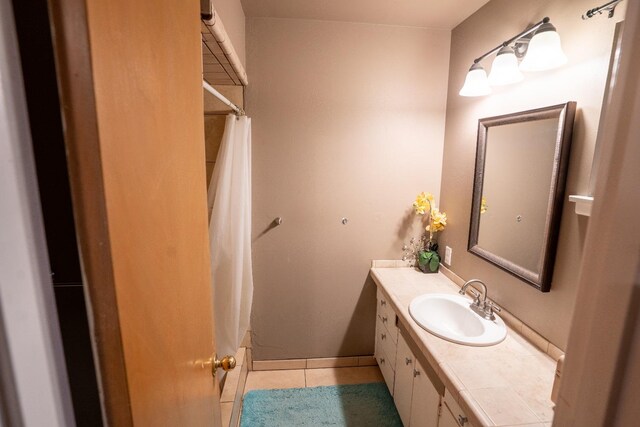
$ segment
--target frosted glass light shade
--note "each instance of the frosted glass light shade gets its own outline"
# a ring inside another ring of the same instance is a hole
[[[495,86],[502,85],[506,85],[522,81],[524,78],[518,66],[518,60],[513,49],[507,46],[503,46],[498,52],[497,55],[492,64],[492,67],[488,79],[489,84]]]
[[[562,49],[560,38],[553,25],[548,23],[542,25],[536,32],[529,44],[526,55],[520,65],[520,69],[524,71],[542,71],[547,70],[561,66],[567,62],[567,58]]]
[[[470,97],[483,96],[491,93],[491,89],[488,82],[487,75],[483,67],[476,63],[474,63],[467,74],[464,85],[463,86],[459,93],[460,96]]]

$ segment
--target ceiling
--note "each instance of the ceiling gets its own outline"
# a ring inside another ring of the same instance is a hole
[[[308,19],[395,25],[424,27],[451,30],[485,4],[488,0],[334,0],[241,0],[246,17],[262,17]]]

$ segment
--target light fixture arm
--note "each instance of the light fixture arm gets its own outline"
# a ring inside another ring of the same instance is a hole
[[[497,46],[474,60],[474,64],[478,63],[488,56],[496,52],[502,48],[507,46],[531,34],[541,27],[541,26],[550,22],[550,18],[546,17],[542,19],[542,20],[508,40]]]

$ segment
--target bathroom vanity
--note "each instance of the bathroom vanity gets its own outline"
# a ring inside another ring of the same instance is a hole
[[[507,336],[500,344],[481,347],[458,344],[438,337],[421,328],[409,314],[409,305],[415,297],[431,293],[455,295],[461,288],[441,272],[436,274],[424,274],[412,268],[395,266],[394,262],[374,261],[371,275],[377,286],[377,306],[375,356],[405,427],[463,426],[550,426],[553,418],[553,404],[550,399],[554,379],[556,363],[543,349],[534,345],[521,336],[522,324],[506,312],[501,313],[507,322]]]

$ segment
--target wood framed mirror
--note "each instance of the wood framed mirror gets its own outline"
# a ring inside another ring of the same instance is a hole
[[[499,116],[480,119],[479,123],[468,251],[478,256],[518,277],[544,293],[550,290],[556,251],[576,106],[575,101],[563,104]]]

